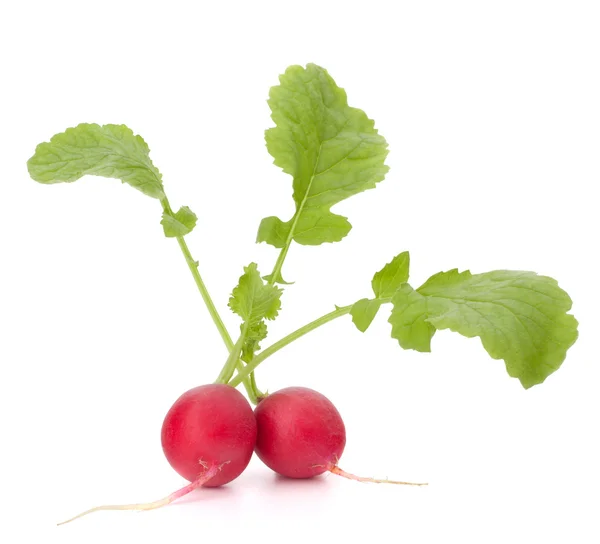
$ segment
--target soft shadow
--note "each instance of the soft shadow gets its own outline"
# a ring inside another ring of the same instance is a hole
[[[330,474],[326,473],[326,474],[321,475],[310,478],[300,479],[289,478],[278,474],[273,475],[274,482],[276,487],[281,488],[297,489],[300,488],[311,488],[320,489],[328,486],[327,477]]]

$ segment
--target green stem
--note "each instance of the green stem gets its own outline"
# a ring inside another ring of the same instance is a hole
[[[304,326],[283,338],[261,352],[236,375],[228,384],[232,386],[237,386],[251,374],[256,368],[260,364],[266,359],[295,340],[301,337],[315,329],[331,321],[349,313],[353,305],[343,307],[339,308],[334,311],[327,314]]]
[[[314,165],[312,175],[309,181],[301,203],[297,206],[296,211],[292,219],[292,223],[285,243],[279,254],[268,284],[272,285],[276,282],[281,273],[282,267],[290,247],[298,221],[306,203],[314,180],[316,175],[316,170],[319,164],[323,145],[321,142],[319,149]]]
[[[227,384],[232,377],[240,357],[247,333],[248,325],[249,324],[245,323],[240,337],[233,348],[215,383]],[[246,379],[250,379],[247,375]]]
[[[292,225],[284,246],[281,250],[278,256],[269,280],[267,285],[274,285],[277,280],[281,277],[281,273],[282,267],[288,253],[292,241],[295,228],[301,211],[297,210],[292,221]],[[238,374],[244,374],[242,379],[245,383],[248,378],[251,386],[256,392],[258,400],[264,396],[257,388],[255,376],[253,371],[246,371],[238,368]],[[259,364],[253,360],[250,364],[254,363],[253,369]],[[303,205],[306,199],[306,194],[303,203]],[[238,385],[241,382],[237,381]]]
[[[294,229],[300,213],[296,212],[293,219],[292,227],[285,243],[279,254],[270,278],[268,284],[272,286],[280,275],[282,267],[290,247],[292,241]],[[238,386],[241,381],[252,389],[257,399],[264,395],[256,388],[256,380],[252,370],[247,371],[248,365],[253,365],[254,369],[258,364],[253,361],[241,369],[238,367],[238,376],[244,374],[240,380],[235,379]],[[234,369],[231,364],[229,356],[217,379],[217,383],[227,383],[233,375]],[[236,346],[241,342],[243,343],[244,334],[242,333],[236,342]]]
[[[234,344],[217,310],[198,269],[199,263],[193,259],[186,242],[182,236],[176,237],[176,239],[199,291],[213,321],[229,353],[234,349]],[[243,383],[249,397],[252,402],[256,405],[258,397],[263,394],[256,388],[256,383],[245,377]],[[166,197],[161,202],[165,212],[172,214],[170,205]],[[244,363],[238,359],[235,365],[240,373],[244,368]]]
[[[274,285],[277,280],[281,277],[281,272],[283,264],[286,258],[294,236],[296,226],[299,220],[300,216],[309,194],[311,186],[315,177],[315,173],[320,157],[322,146],[321,146],[315,162],[314,169],[305,194],[301,203],[297,208],[292,220],[292,224],[284,245],[279,254],[267,285]],[[239,372],[238,377],[242,376],[238,382],[238,379],[234,380],[239,385],[240,381],[245,380],[249,377],[251,378],[251,383],[255,385],[255,379],[253,373],[253,369],[260,364],[260,360],[257,358],[245,366],[244,370]],[[227,372],[229,360],[227,361],[220,374],[219,379],[223,376],[227,376]],[[227,379],[230,380],[233,374],[233,368],[231,373]],[[242,334],[236,345],[240,342],[244,335]]]
[[[267,395],[259,390],[256,382],[255,373],[251,372],[248,378],[253,389],[253,391],[257,391],[257,395],[256,402],[253,403],[258,405],[258,401],[265,397]],[[238,369],[238,373],[239,372],[244,369]]]
[[[179,245],[194,279],[199,291],[212,319],[218,330],[221,337],[229,352],[231,352],[234,346],[233,342],[216,308],[198,271],[198,263],[192,257],[186,242],[182,237],[176,237],[177,241]]]
[[[281,250],[276,261],[275,265],[270,277],[268,284],[273,285],[281,273],[282,267],[290,247],[291,242],[291,238],[289,236],[285,245]]]
[[[347,306],[341,307],[307,324],[286,336],[261,352],[249,363],[229,382],[230,385],[235,387],[245,380],[263,361],[284,347],[308,333],[318,328],[327,323],[345,315],[349,314],[354,305],[352,304]],[[378,298],[381,304],[391,303],[392,297]]]

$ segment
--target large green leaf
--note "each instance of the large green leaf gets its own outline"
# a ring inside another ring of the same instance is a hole
[[[525,388],[541,383],[563,363],[568,349],[577,339],[577,320],[569,313],[572,303],[567,293],[560,288],[554,279],[529,272],[502,270],[473,275],[468,271],[459,273],[456,269],[434,275],[416,291],[404,283],[392,299],[394,307],[389,321],[392,325],[392,335],[405,348],[429,352],[431,339],[436,329],[449,329],[468,337],[479,336],[487,352],[494,358],[504,360],[509,375],[518,378]]]
[[[276,164],[293,177],[293,196],[295,204],[295,215],[287,222],[275,217],[266,217],[260,224],[257,241],[264,241],[278,248],[288,245],[292,240],[307,246],[339,241],[347,235],[351,227],[347,219],[330,211],[333,205],[351,196],[371,188],[384,178],[388,168],[384,163],[387,153],[387,143],[374,127],[374,122],[361,110],[348,106],[345,91],[337,86],[326,70],[313,64],[308,64],[306,68],[291,65],[280,78],[280,85],[271,88],[269,103],[276,126],[266,131],[267,147]]]
[[[140,136],[135,134],[125,125],[108,124],[103,126],[84,123],[53,136],[50,141],[38,145],[34,154],[29,160],[27,164],[30,175],[36,181],[47,184],[75,181],[86,175],[93,175],[119,179],[153,198],[162,199],[164,195],[161,175],[150,159],[148,146]]]

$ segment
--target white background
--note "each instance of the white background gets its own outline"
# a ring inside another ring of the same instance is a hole
[[[0,154],[2,158],[0,232],[1,542],[219,542],[278,543],[367,541],[425,543],[599,543],[600,535],[599,357],[598,200],[600,133],[600,15],[596,1],[408,2],[134,2],[105,0],[101,2],[10,2],[0,7]],[[258,373],[259,385],[272,391],[287,385],[312,386],[330,397],[344,416],[349,438],[341,466],[361,474],[431,482],[428,488],[363,485],[330,476],[312,481],[279,480],[255,458],[243,476],[222,490],[200,490],[180,503],[152,513],[103,512],[58,529],[54,523],[94,504],[156,500],[183,485],[162,456],[159,435],[162,418],[175,398],[190,387],[214,380],[226,354],[174,241],[162,237],[159,203],[114,180],[89,178],[74,184],[43,186],[30,181],[25,165],[36,144],[78,122],[125,123],[147,140],[173,205],[190,205],[200,219],[188,242],[231,333],[240,325],[225,304],[243,266],[254,259],[265,273],[274,265],[275,249],[253,244],[257,227],[264,215],[292,216],[291,179],[272,165],[262,135],[271,124],[266,96],[288,64],[320,63],[347,90],[350,104],[365,109],[390,144],[390,175],[376,188],[336,207],[355,227],[343,243],[313,247],[292,246],[283,276],[297,283],[285,290],[282,312],[265,345],[326,312],[369,294],[371,275],[401,250],[411,250],[413,284],[453,266],[478,272],[501,268],[534,270],[557,278],[574,300],[573,312],[580,321],[580,337],[560,371],[527,392],[474,341],[446,332],[436,334],[431,355],[402,351],[390,337],[384,311],[364,336],[346,318],[330,324],[268,359]]]

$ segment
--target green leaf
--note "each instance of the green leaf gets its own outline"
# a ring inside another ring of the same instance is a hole
[[[382,303],[387,302],[401,286],[407,282],[409,275],[410,256],[408,252],[402,252],[375,274],[372,280],[372,288],[376,298],[374,299],[361,299],[353,305],[350,312],[352,316],[352,321],[361,332],[365,332],[368,328],[377,314]]]
[[[372,282],[372,288],[377,298],[388,298],[393,296],[400,286],[408,281],[409,275],[410,258],[408,250],[396,256],[391,262],[387,264],[379,271],[374,276]]]
[[[431,340],[437,329],[427,321],[430,315],[429,308],[429,300],[417,292],[409,284],[403,284],[392,299],[394,306],[389,321],[392,325],[392,337],[398,340],[402,348],[416,350],[422,352],[431,352]]]
[[[276,217],[267,217],[261,221],[257,235],[256,241],[257,243],[266,242],[278,248],[283,248],[286,244],[287,236],[289,235],[290,225],[284,223]]]
[[[365,332],[368,328],[377,314],[382,302],[377,299],[372,300],[365,298],[354,303],[350,311],[352,317],[352,321],[361,332]]]
[[[244,274],[240,277],[238,285],[234,289],[229,301],[229,305],[233,312],[237,314],[247,322],[251,324],[257,323],[264,318],[272,320],[276,318],[281,305],[280,300],[282,290],[278,287],[265,284],[258,271],[256,263],[252,263],[244,268]]]
[[[241,350],[243,359],[249,361],[259,346],[259,342],[267,336],[267,329],[264,319],[274,320],[277,316],[281,305],[280,299],[282,290],[276,286],[265,284],[258,271],[256,263],[252,263],[244,269],[244,274],[240,277],[238,285],[234,288],[229,303],[230,308],[244,320],[242,327],[243,344]]]
[[[101,126],[97,124],[81,124],[52,137],[50,141],[38,145],[34,154],[29,160],[27,164],[30,175],[36,181],[47,184],[75,181],[86,175],[93,175],[119,179],[153,198],[162,199],[164,195],[161,175],[150,159],[148,146],[140,136],[135,134],[126,126],[109,124]]]
[[[292,240],[304,245],[317,245],[327,242],[337,242],[346,236],[352,227],[347,219],[330,211],[332,206],[351,196],[372,188],[383,179],[388,170],[384,162],[388,152],[386,142],[363,111],[348,106],[345,91],[337,86],[325,69],[309,63],[306,68],[299,66],[290,66],[280,78],[280,85],[271,88],[269,103],[276,126],[266,131],[267,147],[276,164],[293,177],[293,196],[295,203],[295,214],[287,223],[275,217],[263,218],[256,238],[281,249]]]
[[[267,327],[263,320],[258,323],[258,324],[248,327],[244,344],[242,347],[241,356],[242,360],[248,363],[253,359],[254,355],[260,348],[260,341],[264,340],[267,336]],[[243,324],[242,329],[243,331]]]
[[[265,241],[277,248],[282,248],[286,245],[288,237],[293,228],[294,235],[293,240],[303,245],[319,245],[326,242],[334,242],[341,241],[351,229],[351,225],[345,217],[329,213],[324,216],[320,210],[305,209],[296,221],[295,218],[285,223],[276,217],[269,217],[262,220],[257,237],[257,242]]]
[[[183,206],[175,214],[164,211],[161,222],[166,237],[176,237],[183,236],[191,232],[197,224],[197,216],[189,207]]]
[[[403,286],[392,299],[394,306],[390,320],[393,335],[403,347],[425,351],[429,351],[429,342],[435,329],[449,329],[468,337],[480,336],[483,346],[493,359],[504,359],[509,376],[518,378],[525,388],[541,383],[563,363],[568,349],[577,339],[577,320],[568,313],[572,304],[569,295],[560,288],[554,279],[531,272],[501,270],[474,275],[467,271],[460,273],[456,269],[434,275],[415,291],[407,285]]]

